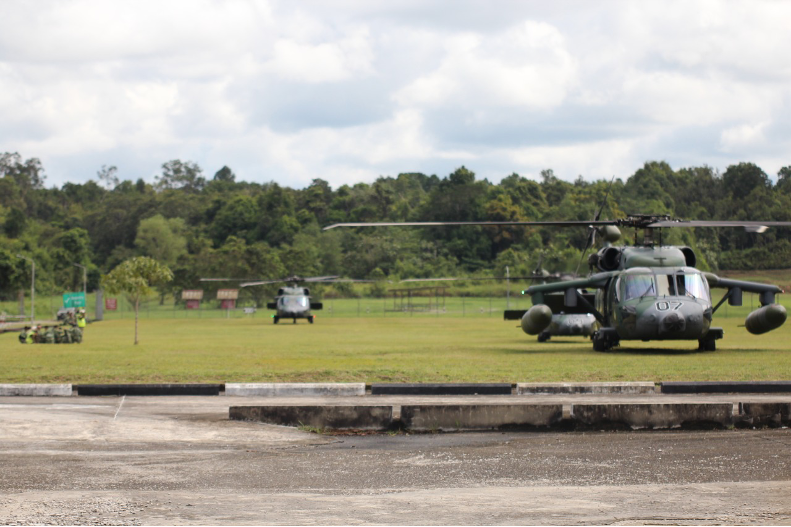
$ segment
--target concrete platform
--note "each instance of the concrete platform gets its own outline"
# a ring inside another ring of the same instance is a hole
[[[350,406],[375,403],[397,406],[428,404],[485,404],[512,401],[560,404],[566,413],[572,403],[616,401],[612,396],[510,396],[504,397],[246,398],[207,396],[0,397],[0,446],[3,475],[0,479],[0,525],[615,525],[791,525],[789,493],[791,486],[791,429],[764,429],[577,433],[557,432],[316,434],[303,429],[228,419],[230,405],[308,404]],[[716,402],[768,405],[774,400],[766,397],[621,396],[617,401]],[[779,410],[765,405],[760,412]]]

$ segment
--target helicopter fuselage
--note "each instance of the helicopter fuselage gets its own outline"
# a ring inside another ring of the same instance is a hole
[[[712,315],[712,307],[708,283],[701,272],[691,267],[635,267],[613,275],[607,286],[596,293],[597,309],[605,316],[601,326],[614,328],[620,340],[687,340],[704,338],[710,330]]]
[[[276,323],[283,318],[296,320],[301,318],[313,323],[314,316],[310,311],[314,309],[322,309],[322,303],[311,302],[310,292],[308,288],[293,286],[280,288],[273,302],[268,304],[268,308],[276,310],[276,314],[272,316],[274,323]]]

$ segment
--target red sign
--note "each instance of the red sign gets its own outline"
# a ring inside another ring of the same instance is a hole
[[[221,300],[221,309],[235,309],[235,301],[237,300],[229,299],[224,299],[226,300]]]
[[[105,309],[108,310],[117,310],[117,299],[115,298],[106,298],[105,301]]]
[[[186,309],[199,309],[200,307],[200,300],[186,300],[185,303]]]

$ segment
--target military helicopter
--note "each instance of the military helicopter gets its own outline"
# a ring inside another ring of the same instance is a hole
[[[684,227],[743,227],[749,232],[762,233],[770,227],[788,227],[791,222],[735,221],[683,221],[664,215],[633,215],[617,220],[521,222],[415,222],[393,223],[344,223],[327,226],[324,230],[337,227],[495,225],[578,227],[594,229],[608,244],[588,259],[589,266],[600,271],[583,278],[531,286],[524,293],[530,295],[534,305],[522,317],[521,326],[527,334],[538,335],[551,326],[553,315],[563,310],[592,315],[597,322],[592,337],[594,351],[605,351],[619,345],[621,340],[697,340],[699,350],[715,351],[717,340],[723,337],[724,329],[711,326],[713,313],[727,300],[732,307],[741,305],[743,291],[759,294],[761,306],[746,317],[745,326],[751,334],[761,334],[779,328],[787,318],[786,308],[774,302],[776,295],[783,292],[778,286],[726,279],[711,273],[704,273],[695,268],[696,256],[690,247],[666,246],[662,244],[662,229]],[[619,227],[635,228],[635,241],[642,229],[641,245],[616,247],[611,245],[621,238]],[[710,287],[728,289],[722,299],[713,306],[710,295]]]
[[[279,288],[277,294],[272,302],[267,302],[267,309],[275,310],[276,314],[272,315],[273,323],[277,324],[282,318],[291,319],[295,325],[298,319],[307,319],[310,324],[314,323],[315,316],[311,311],[323,309],[322,302],[313,302],[308,288],[300,284],[309,283],[365,282],[370,280],[345,279],[335,276],[300,277],[301,276],[293,275],[285,278],[257,280],[241,280],[240,288],[279,283],[285,283],[284,287]],[[209,278],[202,278],[201,281],[230,281],[235,279]]]

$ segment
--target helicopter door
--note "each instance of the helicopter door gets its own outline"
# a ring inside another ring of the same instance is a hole
[[[618,288],[621,280],[610,279],[609,283],[606,289],[604,310],[603,314],[607,322],[611,324],[614,319],[615,310],[618,300]]]

